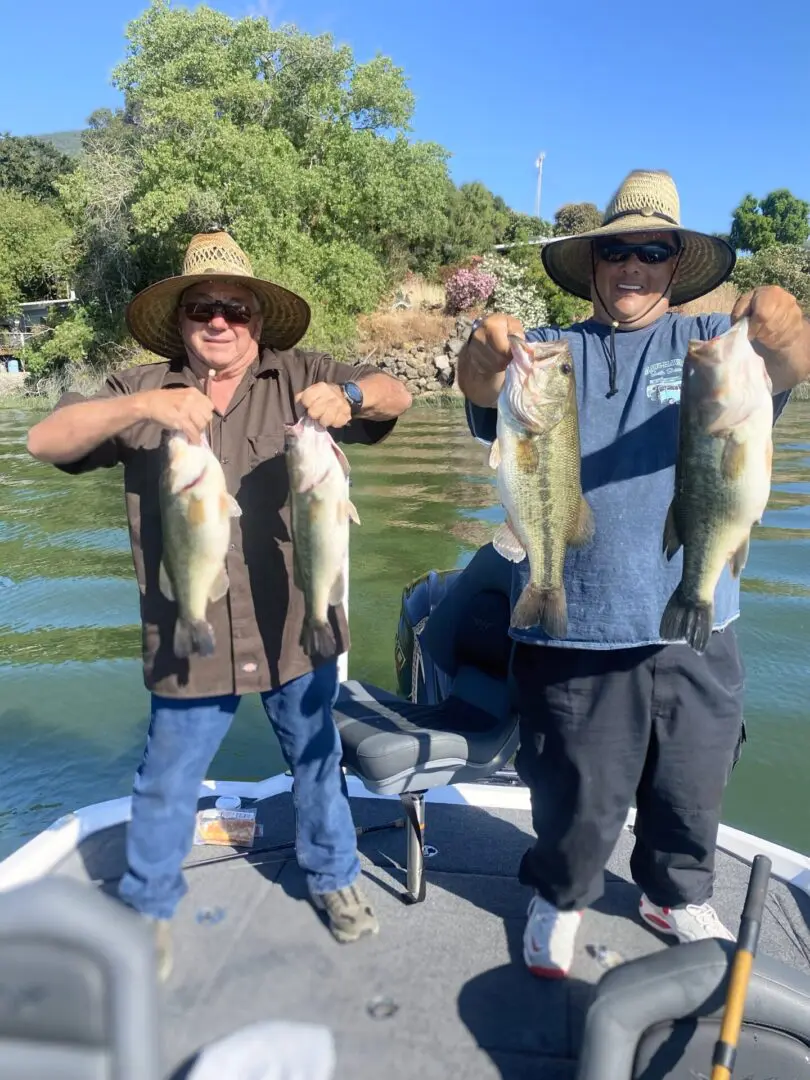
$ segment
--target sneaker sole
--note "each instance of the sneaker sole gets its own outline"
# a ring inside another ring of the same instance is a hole
[[[639,913],[642,920],[647,926],[661,934],[674,938],[680,943],[684,943],[685,939],[682,939],[679,933],[669,924],[654,915],[640,910]]]
[[[551,969],[527,964],[527,969],[535,978],[550,979],[554,979],[558,980],[567,978],[570,972],[559,969]]]

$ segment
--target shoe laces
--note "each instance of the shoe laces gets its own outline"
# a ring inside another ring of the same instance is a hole
[[[711,905],[705,903],[701,905],[690,904],[686,906],[685,910],[697,921],[702,928],[709,931],[715,931],[722,926],[718,917]]]

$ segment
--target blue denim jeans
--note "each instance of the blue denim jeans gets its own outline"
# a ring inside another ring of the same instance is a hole
[[[132,799],[132,819],[127,831],[127,871],[120,882],[119,895],[124,902],[144,915],[170,919],[187,888],[182,872],[182,863],[192,847],[199,788],[235,714],[240,698],[234,695],[213,698],[178,700],[153,696],[150,724],[144,756],[135,777]],[[331,711],[338,692],[337,664],[333,662],[260,696],[293,776],[296,820],[296,856],[314,894],[347,887],[360,872],[355,833],[341,762],[341,744]]]

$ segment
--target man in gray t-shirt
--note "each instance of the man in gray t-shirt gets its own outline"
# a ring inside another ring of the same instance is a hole
[[[569,626],[565,639],[550,639],[541,629],[515,630],[512,671],[522,730],[516,769],[531,791],[536,842],[521,862],[520,881],[534,888],[524,940],[524,959],[533,974],[550,977],[568,974],[582,912],[599,897],[604,885],[603,871],[634,797],[638,808],[631,871],[642,892],[639,913],[650,926],[681,941],[729,934],[707,901],[712,894],[716,839],[723,791],[743,738],[743,671],[732,624],[739,614],[739,582],[725,569],[715,593],[713,632],[704,653],[660,639],[659,628],[665,604],[681,579],[682,553],[668,562],[662,551],[662,528],[674,490],[681,370],[690,339],[711,340],[747,314],[752,342],[764,358],[772,382],[775,421],[794,387],[810,374],[810,326],[793,297],[778,287],[762,287],[739,299],[731,318],[726,315],[683,316],[668,310],[709,293],[731,274],[736,256],[725,241],[680,227],[678,191],[667,173],[633,171],[613,196],[600,229],[545,245],[542,260],[551,278],[566,290],[594,302],[594,318],[567,328],[524,329],[514,318],[495,314],[477,324],[458,361],[458,377],[472,434],[487,443],[495,439],[496,403],[511,356],[508,333],[539,342],[564,337],[570,345],[576,378],[584,493],[597,524],[593,541],[567,553],[564,575]],[[512,569],[513,604],[529,579],[526,559]]]

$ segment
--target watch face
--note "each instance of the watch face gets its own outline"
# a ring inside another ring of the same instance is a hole
[[[361,390],[353,383],[349,382],[344,384],[343,387],[344,392],[349,401],[354,405],[359,405],[362,403],[363,397]]]

